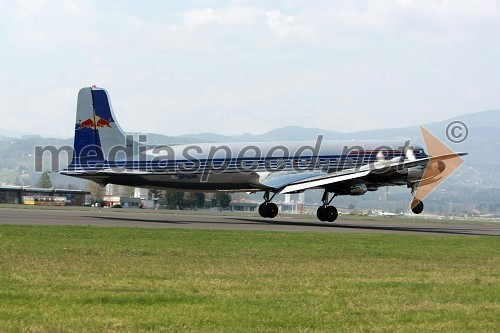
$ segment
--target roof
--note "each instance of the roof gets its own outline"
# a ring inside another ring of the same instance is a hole
[[[0,186],[0,191],[14,191],[29,192],[46,193],[69,194],[90,194],[90,192],[79,189],[66,189],[44,188],[37,188],[25,186],[10,186],[6,185],[8,186]]]

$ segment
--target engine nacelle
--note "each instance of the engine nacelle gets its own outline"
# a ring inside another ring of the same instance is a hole
[[[431,179],[439,175],[446,169],[446,165],[443,161],[437,160],[439,161],[434,161],[430,162],[426,168],[411,168],[406,170],[406,182],[413,182],[427,180]],[[423,178],[425,175],[425,179]]]
[[[355,184],[357,185],[352,185],[351,187],[341,188],[337,188],[334,192],[338,195],[352,195],[350,196],[364,195],[368,190],[367,186],[364,184]]]
[[[364,195],[368,190],[366,185],[364,184],[357,184],[350,187],[350,194],[351,196]]]
[[[406,170],[406,181],[409,182],[415,182],[421,180],[421,179],[423,176],[425,169],[419,168],[412,168]]]

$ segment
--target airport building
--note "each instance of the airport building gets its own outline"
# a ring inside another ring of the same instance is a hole
[[[104,207],[115,207],[120,206],[126,208],[142,208],[145,206],[144,202],[145,201],[140,198],[130,197],[123,197],[110,195],[106,195],[103,199]],[[152,207],[147,206],[147,208],[154,208],[154,206]]]
[[[21,204],[34,205],[57,206],[83,206],[86,202],[86,196],[91,194],[89,192],[81,190],[46,188],[35,188],[23,186],[0,186],[0,204]]]

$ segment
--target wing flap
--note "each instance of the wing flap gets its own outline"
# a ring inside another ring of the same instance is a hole
[[[339,175],[338,173],[329,174],[321,176],[315,177],[311,177],[298,182],[292,183],[284,187],[279,193],[284,194],[288,193],[299,192],[307,189],[320,187],[331,184],[348,180],[353,179],[359,178],[367,176],[370,172],[370,170],[363,171],[357,171]]]

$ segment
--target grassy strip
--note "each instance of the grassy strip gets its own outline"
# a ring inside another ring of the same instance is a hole
[[[131,331],[249,331],[405,331],[494,331],[498,329],[500,289],[500,237],[455,237],[369,234],[371,235],[160,229],[16,226],[0,226],[0,331]]]

